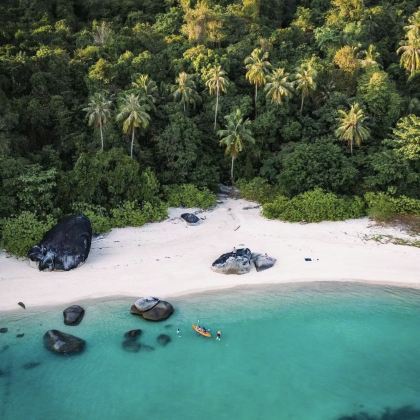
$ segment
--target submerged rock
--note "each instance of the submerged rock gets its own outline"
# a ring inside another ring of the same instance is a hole
[[[166,334],[161,334],[157,337],[157,341],[160,345],[165,346],[171,342],[171,337]]]
[[[90,221],[85,215],[77,215],[75,216],[67,216],[62,219],[50,230],[46,233],[40,243],[32,247],[28,253],[28,257],[33,261],[39,262],[38,266],[40,270],[62,270],[67,271],[75,268],[87,260],[90,251],[92,236],[92,229]]]
[[[136,339],[139,338],[142,333],[142,330],[140,329],[133,329],[135,330],[130,330],[125,333],[124,336],[126,338],[132,339]]]
[[[225,274],[243,274],[247,273],[251,270],[252,266],[252,256],[251,251],[247,248],[241,248],[231,252],[221,255],[218,259],[214,261],[212,265],[212,269],[217,272]]]
[[[159,303],[151,309],[141,314],[142,315],[144,319],[152,321],[161,321],[166,319],[170,317],[174,311],[174,309],[172,305],[168,302],[164,301],[159,301]]]
[[[132,352],[137,352],[140,350],[141,346],[142,345],[135,340],[131,339],[126,339],[128,340],[123,341],[122,346],[125,351]]]
[[[276,259],[267,255],[267,254],[261,255],[263,254],[253,254],[252,257],[257,272],[265,270],[270,268],[273,267],[276,262]]]
[[[8,328],[7,327],[3,327],[1,328],[0,329],[0,333],[7,333],[8,332]]]
[[[84,349],[86,344],[85,340],[69,334],[67,334],[57,330],[50,330],[45,333],[43,338],[45,347],[50,351],[59,354],[63,354],[67,355],[82,352]]]
[[[160,301],[158,298],[149,296],[150,297],[142,297],[136,300],[132,306],[130,311],[134,314],[142,314],[142,313],[151,309],[157,305]]]
[[[148,345],[142,345],[141,348],[141,350],[148,351],[148,352],[153,351],[156,349],[152,346]]]
[[[183,213],[182,215],[181,213],[181,218],[186,221],[189,225],[197,225],[200,221],[200,219],[195,215],[191,213]]]
[[[24,337],[25,334],[23,333],[18,333],[20,334],[16,334],[17,339],[18,338],[20,338]]]
[[[4,344],[0,351],[0,354],[6,351],[10,348],[10,346],[6,344],[5,346]]]
[[[18,302],[18,305],[24,309],[26,309],[26,307],[24,303],[22,302]]]
[[[77,305],[72,305],[64,310],[63,312],[64,320],[64,324],[67,325],[74,326],[79,324],[82,320],[84,316],[85,312],[85,311],[81,306]]]
[[[27,362],[29,363],[25,363],[22,367],[24,368],[22,369],[29,370],[39,366],[40,365],[42,364],[39,362]]]

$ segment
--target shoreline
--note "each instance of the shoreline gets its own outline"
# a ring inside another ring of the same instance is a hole
[[[295,224],[266,219],[261,216],[258,208],[243,209],[256,204],[245,200],[227,199],[213,209],[199,214],[204,219],[199,226],[188,226],[177,217],[188,209],[171,209],[169,219],[137,228],[114,229],[104,237],[94,240],[89,258],[84,265],[68,272],[40,272],[26,261],[0,254],[0,312],[19,310],[17,302],[22,301],[30,308],[50,307],[94,299],[111,299],[152,295],[167,299],[247,287],[312,282],[350,282],[420,289],[420,249],[401,245],[381,244],[374,241],[366,241],[366,235],[387,234],[403,237],[410,237],[397,228],[373,225],[367,218],[340,222],[323,222],[315,224]],[[226,275],[213,272],[210,267],[213,261],[223,253],[235,247],[246,246],[255,252],[265,252],[278,259],[274,267],[259,273],[254,270],[245,275]],[[313,258],[312,262],[304,262],[305,257]]]

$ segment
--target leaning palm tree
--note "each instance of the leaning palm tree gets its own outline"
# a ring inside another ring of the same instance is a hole
[[[301,92],[301,101],[300,114],[302,114],[305,97],[309,96],[310,92],[315,90],[317,86],[315,81],[317,73],[311,62],[303,64],[298,71],[295,76],[295,84],[296,90]]]
[[[266,82],[268,72],[271,65],[268,59],[269,55],[268,52],[264,52],[259,48],[255,48],[252,52],[250,56],[246,57],[244,62],[247,70],[246,75],[247,80],[252,84],[255,85],[255,109],[257,105],[258,87],[262,87]]]
[[[221,138],[220,145],[225,145],[225,154],[231,156],[231,181],[234,185],[234,162],[244,147],[244,142],[255,143],[255,140],[250,129],[250,125],[251,123],[249,119],[244,120],[240,108],[235,111],[225,117],[226,123],[226,128],[218,131],[217,135]]]
[[[350,146],[351,155],[353,152],[353,144],[360,146],[363,141],[367,140],[370,136],[370,131],[364,124],[367,118],[365,116],[363,110],[358,103],[353,104],[348,112],[341,110],[338,111],[339,115],[338,121],[339,125],[335,132],[336,136],[340,139],[347,142]]]
[[[112,100],[107,99],[105,93],[99,92],[92,95],[89,99],[88,106],[82,110],[86,112],[89,126],[93,126],[99,128],[100,132],[101,142],[101,152],[104,148],[104,139],[103,130],[107,123],[111,115]]]
[[[268,77],[268,82],[265,87],[266,97],[271,100],[271,102],[279,105],[283,103],[283,99],[292,96],[293,92],[293,83],[289,81],[289,73],[285,72],[284,68],[276,68]]]
[[[147,128],[150,121],[150,116],[147,111],[149,110],[147,104],[142,103],[139,96],[132,93],[122,97],[117,117],[117,121],[123,121],[123,132],[127,134],[131,133],[131,150],[130,155],[133,159],[133,151],[136,128]]]
[[[403,45],[396,51],[399,55],[401,52],[400,65],[405,68],[410,74],[409,78],[413,77],[416,72],[420,70],[420,9],[409,18],[409,24],[405,28],[406,34],[406,38],[402,43]]]
[[[216,95],[215,115],[214,120],[214,130],[216,130],[219,99],[220,93],[226,93],[227,88],[230,82],[226,76],[226,72],[222,69],[220,65],[218,65],[211,68],[208,72],[206,76],[206,85],[208,88],[210,95]]]
[[[174,99],[182,104],[184,112],[185,113],[188,105],[190,105],[194,108],[199,100],[199,96],[197,92],[195,83],[190,75],[185,72],[181,72],[176,79],[176,84],[173,88],[173,95]]]
[[[139,74],[136,78],[132,84],[133,88],[134,88],[138,91],[140,95],[140,99],[148,105],[152,109],[156,109],[155,105],[156,99],[158,95],[158,90],[156,82],[151,79],[148,74]]]

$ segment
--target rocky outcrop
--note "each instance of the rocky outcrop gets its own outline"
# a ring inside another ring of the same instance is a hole
[[[200,219],[195,215],[191,213],[183,213],[182,215],[181,213],[181,218],[185,221],[190,225],[197,225],[200,221]]]
[[[32,247],[28,253],[28,257],[33,261],[38,262],[39,270],[62,270],[67,271],[75,268],[86,261],[90,251],[92,236],[92,229],[90,221],[85,215],[77,215],[75,216],[67,216],[62,219],[50,230],[46,233],[40,243]]]
[[[243,274],[247,273],[251,270],[252,266],[252,255],[251,251],[247,248],[241,248],[225,254],[221,255],[218,259],[214,261],[212,265],[212,269],[217,272],[225,274]]]
[[[257,272],[259,272],[270,268],[273,267],[276,262],[276,259],[267,255],[267,254],[261,255],[263,254],[253,254],[252,256],[252,260],[255,266]]]
[[[67,334],[57,330],[48,330],[44,335],[43,339],[45,347],[50,351],[54,353],[65,355],[69,355],[82,352],[84,349],[86,344],[85,340],[69,334]]]
[[[80,324],[84,316],[85,312],[85,311],[81,306],[77,305],[72,305],[64,310],[63,312],[64,320],[64,324],[67,325],[74,326]]]
[[[130,311],[132,314],[140,316],[147,320],[154,321],[161,321],[166,319],[170,317],[174,311],[173,306],[168,302],[159,300],[158,298],[150,297],[146,298],[140,298],[131,306]]]
[[[171,337],[169,335],[165,334],[161,334],[157,337],[157,341],[160,345],[165,346],[171,342]]]

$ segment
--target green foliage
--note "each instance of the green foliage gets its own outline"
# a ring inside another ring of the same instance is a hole
[[[362,217],[365,213],[364,203],[362,199],[358,197],[350,198],[342,198],[332,193],[326,192],[321,189],[315,189],[289,199],[281,195],[277,196],[274,201],[263,205],[263,215],[268,218],[273,219],[278,219],[293,222],[320,222],[324,220],[330,220],[334,221]]]
[[[85,203],[74,203],[72,206],[72,211],[75,213],[79,213],[83,214],[88,217],[90,221],[92,226],[92,230],[94,234],[102,234],[107,232],[112,229],[112,221],[109,216],[105,208]]]
[[[164,188],[166,199],[170,207],[180,207],[208,209],[216,204],[216,195],[206,188],[200,189],[191,184],[183,184],[170,186]]]
[[[134,227],[138,227],[144,225],[145,223],[163,220],[167,217],[167,208],[165,204],[161,202],[158,202],[153,204],[148,202],[143,204],[143,208],[133,201],[126,201],[121,206],[111,209],[112,223],[113,227],[125,227],[129,226]]]
[[[382,192],[378,193],[368,192],[364,197],[367,204],[367,211],[369,216],[378,221],[388,221],[400,215],[415,215],[420,216],[420,200],[404,196],[395,196]]]
[[[237,187],[239,188],[242,199],[243,198],[263,204],[272,201],[276,195],[276,187],[272,185],[265,179],[261,177],[256,177],[249,181],[242,179],[237,182]]]
[[[3,225],[3,246],[8,252],[21,257],[25,256],[31,247],[41,240],[44,234],[54,225],[55,221],[50,217],[48,217],[44,220],[40,219],[36,214],[28,211],[24,211],[19,215],[15,217],[6,219]]]

